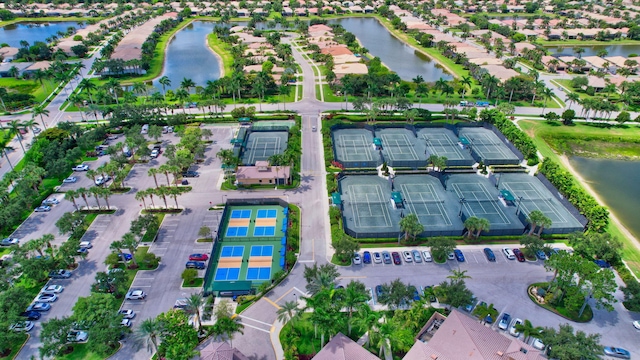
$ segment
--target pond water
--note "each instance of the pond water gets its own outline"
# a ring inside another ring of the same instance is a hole
[[[0,43],[6,43],[13,47],[20,47],[20,41],[23,40],[27,41],[31,45],[37,41],[43,41],[52,35],[56,34],[59,31],[66,32],[68,28],[72,26],[78,29],[82,27],[76,22],[71,22],[68,21],[64,22],[37,23],[31,22],[23,22],[5,26],[0,29]]]
[[[171,89],[174,90],[180,87],[181,81],[185,78],[193,80],[197,86],[206,86],[206,81],[220,79],[220,64],[217,58],[207,45],[206,41],[207,35],[211,33],[215,25],[215,22],[195,21],[176,33],[167,47],[163,72],[158,78],[154,79],[153,84],[157,89],[162,89],[162,85],[158,83],[159,78],[166,76],[171,80],[171,85],[166,87],[167,90]]]
[[[597,46],[583,46],[561,47],[545,47],[552,55],[573,56],[577,56],[574,49],[579,47],[584,49],[585,51],[581,56],[597,56],[599,51],[604,50],[608,52],[608,56],[618,56],[627,57],[631,54],[636,54],[640,55],[640,45],[599,45]]]
[[[452,79],[452,76],[444,72],[437,62],[419,53],[415,49],[396,38],[382,25],[375,18],[340,18],[329,22],[341,24],[348,31],[354,34],[363,46],[368,49],[371,54],[380,58],[383,63],[393,71],[394,71],[404,80],[410,80],[420,74],[426,82],[435,82],[441,77],[448,80]]]
[[[576,157],[570,159],[571,164],[601,197],[608,207],[620,220],[624,225],[635,237],[640,238],[640,223],[637,219],[637,213],[640,209],[640,187],[638,187],[638,179],[640,179],[640,162],[603,159],[599,159]]]

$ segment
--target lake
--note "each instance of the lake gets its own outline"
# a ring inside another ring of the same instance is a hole
[[[640,188],[638,185],[638,179],[640,179],[640,162],[604,159],[599,159],[574,157],[569,160],[571,164],[601,197],[608,207],[620,220],[624,225],[636,238],[640,238],[640,223],[638,220],[637,213],[640,209]]]
[[[382,25],[374,18],[340,18],[342,19],[330,20],[329,23],[336,23],[341,25],[348,31],[354,34],[363,46],[368,49],[370,54],[379,57],[386,67],[397,73],[404,80],[409,81],[420,74],[426,82],[435,82],[441,77],[447,80],[454,79],[451,75],[445,73],[435,60],[430,59],[419,53],[413,48],[395,37]]]
[[[166,75],[171,81],[171,85],[165,88],[174,90],[180,87],[180,82],[185,78],[193,80],[197,86],[206,86],[206,82],[210,80],[215,80],[220,78],[220,64],[217,58],[207,45],[206,40],[208,34],[212,33],[216,22],[194,21],[176,33],[167,47],[163,72],[158,78],[154,79],[153,84],[157,89],[162,89],[162,85],[158,83],[159,78]]]
[[[82,27],[76,22],[64,21],[66,22],[35,23],[33,22],[24,22],[8,25],[0,28],[0,43],[6,43],[13,47],[20,47],[20,41],[23,40],[27,41],[31,45],[37,41],[46,41],[47,38],[55,34],[59,31],[66,32],[68,28],[72,26],[78,29]]]
[[[582,46],[560,47],[544,47],[553,55],[557,55],[561,54],[565,56],[577,56],[574,49],[578,47],[582,48],[586,51],[581,56],[597,56],[599,51],[604,50],[608,52],[608,56],[618,56],[627,57],[631,54],[636,54],[640,55],[640,45],[599,45],[597,46]]]

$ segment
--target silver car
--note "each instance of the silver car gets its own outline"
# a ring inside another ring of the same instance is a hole
[[[419,263],[423,262],[422,261],[421,255],[419,251],[417,250],[413,250],[412,253],[414,262]]]

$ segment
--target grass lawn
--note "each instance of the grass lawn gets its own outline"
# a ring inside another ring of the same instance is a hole
[[[333,254],[332,258],[331,259],[331,263],[341,266],[347,266],[351,265],[351,261],[348,261],[344,262],[340,261],[336,255],[337,254]]]
[[[152,242],[156,236],[163,221],[165,214],[163,213],[157,213],[159,214],[155,214],[155,215],[157,219],[158,228],[157,229],[153,229],[153,228],[146,232],[145,233],[141,240],[141,242]]]
[[[534,300],[532,296],[528,293],[530,300],[532,301],[537,305],[550,311],[560,315],[566,318],[579,323],[583,323],[591,321],[593,317],[593,313],[591,307],[587,305],[581,317],[578,317],[579,311],[570,310],[564,307],[563,304],[556,306],[547,303],[541,304]],[[550,283],[542,282],[544,283],[534,283],[529,286],[535,286],[539,288],[546,289]]]
[[[53,80],[45,80],[41,86],[38,81],[32,80],[27,80],[11,78],[0,78],[0,87],[8,88],[8,91],[29,94],[33,95],[38,103],[40,103],[45,100],[57,85]]]
[[[12,350],[8,355],[4,357],[0,357],[0,359],[14,359],[17,355],[18,351],[22,348],[23,344],[27,341],[28,337],[27,334],[21,334],[21,337],[16,341],[10,344],[9,346]]]
[[[56,356],[55,359],[58,360],[101,360],[105,358],[104,356],[101,356],[89,351],[87,343],[80,343],[72,345],[74,350],[69,354],[61,356]]]
[[[193,283],[188,284],[183,281],[182,286],[182,287],[189,288],[197,288],[202,287],[204,282],[204,278],[198,278],[194,279]]]
[[[542,121],[530,121],[524,120],[519,122],[520,127],[530,136],[543,156],[550,158],[562,166],[562,163],[558,155],[553,149],[546,139],[552,139],[548,141],[555,144],[553,138],[559,135],[567,134],[574,136],[578,139],[584,139],[593,136],[603,137],[607,136],[613,140],[618,139],[627,139],[630,141],[640,141],[640,130],[636,127],[615,127],[608,129],[586,124],[578,124],[574,126],[554,126]],[[632,242],[613,221],[610,221],[607,231],[612,235],[622,240],[624,247],[622,253],[622,258],[628,265],[631,270],[636,276],[640,276],[640,253]],[[588,146],[594,146],[593,142],[587,141]],[[605,153],[599,152],[600,156]]]
[[[230,76],[232,72],[233,58],[228,48],[229,45],[219,40],[215,33],[212,33],[207,36],[207,43],[210,48],[222,59],[223,66],[222,70],[223,72],[220,77],[222,77],[226,75]]]

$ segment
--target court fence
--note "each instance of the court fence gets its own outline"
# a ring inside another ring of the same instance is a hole
[[[218,250],[220,245],[220,238],[224,237],[222,232],[226,224],[231,206],[244,206],[267,205],[277,205],[286,208],[289,206],[288,202],[278,198],[266,198],[262,199],[226,199],[226,204],[223,210],[216,234],[211,251],[212,257],[214,257]],[[204,276],[205,281],[203,289],[204,289],[204,296],[212,295],[215,292],[207,290],[212,288],[211,284],[214,280],[213,272],[217,266],[213,266],[213,259],[207,267]],[[233,240],[225,237],[225,241],[233,242]],[[275,239],[280,242],[280,238],[272,238],[271,240]],[[245,237],[241,240],[246,240],[250,238]],[[261,237],[258,239],[266,240],[266,238]]]
[[[345,224],[344,229],[345,233],[355,239],[364,238],[372,238],[379,239],[384,238],[397,239],[401,237],[404,238],[404,233],[396,231],[386,232],[356,231],[348,226],[349,222],[346,222],[346,219],[343,215],[343,224]],[[460,236],[464,233],[460,230],[453,229],[449,230],[436,231],[432,230],[426,230],[422,233],[417,236],[419,237],[428,237],[451,236]]]
[[[554,227],[554,233],[560,233],[564,234],[573,232],[578,231],[584,231],[588,223],[588,219],[567,199],[563,196],[545,176],[539,173],[534,176],[551,192],[551,193],[565,208],[583,227],[582,229],[571,228],[565,229],[561,229]]]
[[[472,157],[479,163],[482,159],[485,165],[518,165],[524,158],[523,154],[518,149],[492,124],[484,122],[480,122],[478,123],[462,123],[456,124],[455,134],[460,137],[460,130],[467,128],[483,128],[489,130],[495,134],[500,140],[518,159],[505,159],[483,160],[472,146]]]
[[[518,217],[521,222],[520,226],[517,227],[517,224],[512,227],[506,228],[492,228],[488,231],[483,231],[482,234],[486,236],[516,236],[521,235],[525,232],[526,215],[524,221],[521,216],[524,212],[520,211],[520,215]],[[463,208],[461,215],[461,219],[463,223],[470,217],[474,215],[468,215]],[[482,217],[482,215],[475,215],[478,217]]]

